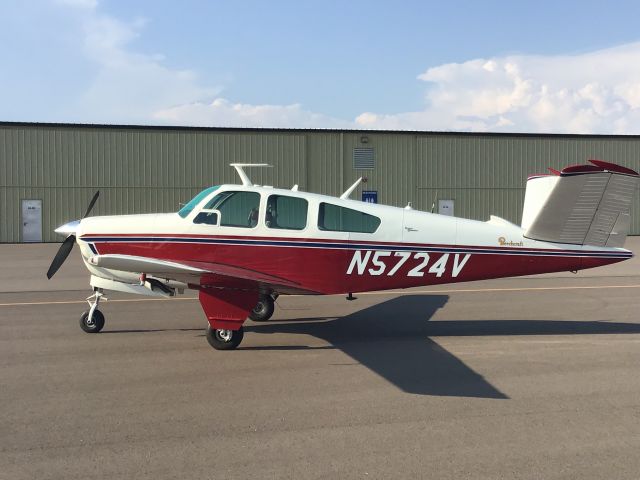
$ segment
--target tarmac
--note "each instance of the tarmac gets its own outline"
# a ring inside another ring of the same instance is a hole
[[[0,479],[331,478],[538,479],[638,479],[640,475],[640,261],[636,258],[619,264],[586,271],[355,295],[358,299],[349,303],[344,297],[279,297],[274,318],[265,324],[246,322],[244,341],[236,352],[213,351],[204,338],[205,318],[194,295],[165,300],[113,294],[101,307],[107,321],[101,334],[84,334],[77,323],[91,289],[77,249],[51,282],[44,277],[58,244],[38,245],[0,245]],[[629,238],[626,248],[640,250],[640,237]]]

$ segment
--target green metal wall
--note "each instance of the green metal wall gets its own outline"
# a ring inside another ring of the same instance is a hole
[[[167,128],[18,124],[0,124],[0,242],[21,242],[21,199],[43,199],[43,237],[45,241],[60,241],[53,229],[64,222],[81,216],[94,191],[100,189],[101,197],[94,211],[95,215],[171,211],[175,211],[205,186],[223,183],[239,183],[235,173],[227,164],[234,162],[271,163],[275,168],[255,170],[249,173],[255,183],[288,188],[297,183],[302,190],[338,195],[362,174],[369,180],[352,195],[359,199],[363,190],[378,190],[378,202],[400,206],[412,202],[414,208],[429,210],[435,199],[454,199],[456,216],[485,220],[492,213],[519,224],[523,202],[525,181],[528,174],[545,172],[548,166],[557,168],[595,158],[616,162],[640,171],[640,137],[604,136],[515,135],[301,130],[181,129]],[[356,146],[374,148],[375,166],[374,170],[355,170],[353,164],[353,150]],[[640,234],[640,210],[637,198],[632,209],[632,234]]]

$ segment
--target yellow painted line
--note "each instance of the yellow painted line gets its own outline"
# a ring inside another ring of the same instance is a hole
[[[613,289],[640,288],[640,284],[635,284],[631,285],[608,285],[584,286],[533,287],[494,288],[474,289],[452,289],[430,290],[388,291],[364,292],[355,293],[358,295],[401,295],[424,294],[459,293],[481,293],[504,292],[542,291],[563,290]],[[73,301],[54,301],[32,302],[0,303],[0,307],[17,306],[49,305],[62,304],[84,304],[87,300],[77,300]],[[129,299],[121,299],[107,300],[110,303],[147,302],[162,301],[189,301],[198,300],[197,296],[186,298],[151,298]],[[290,295],[293,296],[305,296],[303,295]]]
[[[0,307],[5,306],[18,306],[41,305],[68,304],[84,304],[88,302],[85,300],[78,300],[74,301],[56,301],[34,302],[0,303]],[[120,299],[108,300],[102,299],[103,302],[113,303],[120,302],[124,303],[129,302],[138,302],[161,301],[176,301],[197,300],[197,297],[189,298],[151,298],[129,299]]]
[[[502,288],[467,289],[447,289],[435,290],[391,291],[362,292],[356,294],[361,295],[389,295],[393,294],[402,295],[407,295],[421,293],[425,294],[446,293],[468,293],[491,292],[531,291],[560,290],[600,289],[635,288],[640,288],[640,284],[635,284],[633,285],[608,285],[586,286],[570,286],[548,287],[524,287]]]

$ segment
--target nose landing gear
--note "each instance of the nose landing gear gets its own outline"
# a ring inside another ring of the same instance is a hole
[[[105,318],[103,314],[97,307],[101,298],[104,297],[105,302],[107,299],[101,289],[96,289],[93,295],[90,296],[86,299],[90,306],[89,310],[82,313],[80,320],[80,326],[83,331],[87,333],[97,333],[101,331],[105,323]],[[91,301],[95,298],[95,301]]]
[[[94,310],[93,314],[91,317],[88,311],[83,312],[80,318],[80,326],[83,331],[87,333],[97,333],[101,331],[104,326],[105,322],[105,318],[100,310]]]

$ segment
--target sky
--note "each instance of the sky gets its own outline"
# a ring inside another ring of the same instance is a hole
[[[55,122],[233,127],[265,127],[618,134],[640,134],[640,2],[550,1],[521,2],[507,1],[322,1],[86,0],[1,0],[0,5],[0,121]]]

